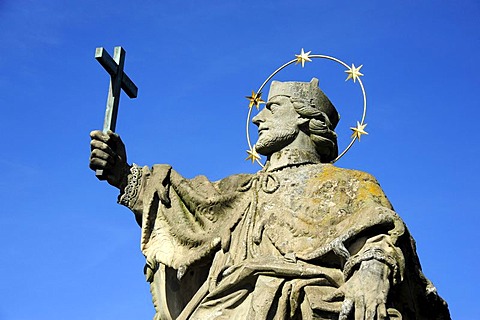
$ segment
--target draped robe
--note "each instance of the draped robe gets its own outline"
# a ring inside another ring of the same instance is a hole
[[[188,180],[182,177],[168,165],[157,165],[152,168],[138,166],[135,176],[135,188],[120,196],[120,202],[127,205],[135,214],[142,229],[141,249],[147,260],[145,271],[151,290],[156,311],[155,319],[337,319],[343,299],[326,299],[349,279],[363,261],[375,259],[389,266],[391,287],[387,303],[389,319],[449,319],[446,303],[438,296],[434,287],[423,275],[415,250],[415,245],[403,222],[395,212],[376,180],[367,173],[339,168],[329,164],[322,164],[290,157],[287,166],[269,167],[255,174],[234,175],[213,183],[203,176]]]

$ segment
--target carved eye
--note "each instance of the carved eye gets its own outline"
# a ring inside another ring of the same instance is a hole
[[[269,109],[272,113],[276,113],[274,112],[278,109],[279,105],[275,103],[271,103],[273,104],[270,104]]]

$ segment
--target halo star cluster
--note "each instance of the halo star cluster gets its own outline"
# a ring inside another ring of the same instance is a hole
[[[360,87],[363,95],[363,111],[361,120],[357,122],[357,127],[349,127],[353,132],[351,136],[351,141],[347,147],[331,162],[333,163],[340,159],[352,147],[356,140],[360,141],[361,135],[368,135],[364,128],[368,125],[365,123],[366,111],[366,93],[360,77],[365,75],[360,72],[360,70],[364,65],[357,67],[353,64],[349,66],[344,62],[334,57],[325,55],[311,54],[311,51],[305,52],[302,47],[300,54],[295,54],[295,59],[289,61],[278,68],[267,78],[256,92],[253,89],[251,95],[246,97],[249,101],[249,109],[247,117],[246,131],[247,141],[249,148],[247,151],[248,156],[245,160],[251,160],[253,164],[256,162],[263,167],[263,165],[260,161],[261,158],[255,149],[255,145],[251,144],[249,133],[249,125],[251,121],[252,110],[254,105],[259,110],[259,105],[266,102],[261,99],[262,91],[266,84],[279,72],[291,64],[301,64],[302,68],[304,68],[306,62],[312,62],[312,59],[327,59],[338,63],[348,69],[343,72],[348,74],[346,81],[351,80],[355,83],[358,81]]]

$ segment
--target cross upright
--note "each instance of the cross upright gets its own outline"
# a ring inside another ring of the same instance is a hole
[[[95,57],[97,61],[101,64],[110,75],[110,83],[103,128],[103,132],[107,132],[108,130],[115,131],[120,97],[121,89],[131,98],[136,98],[138,90],[136,86],[123,70],[125,61],[126,52],[122,47],[118,46],[114,50],[114,57],[113,59],[103,47],[96,48]]]
[[[106,107],[103,131],[105,133],[110,130],[115,132],[119,103],[121,90],[123,89],[126,94],[131,98],[136,98],[138,90],[136,86],[123,70],[125,61],[126,52],[122,47],[118,46],[114,48],[114,57],[113,59],[103,47],[96,48],[95,57],[97,61],[101,64],[110,75],[110,84]],[[106,178],[103,170],[96,170],[96,175],[98,179],[105,180]]]

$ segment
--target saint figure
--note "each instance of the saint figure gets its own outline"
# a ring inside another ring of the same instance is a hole
[[[241,319],[450,319],[447,305],[438,295],[434,286],[422,273],[414,242],[401,218],[397,215],[374,177],[364,172],[339,168],[331,163],[338,155],[337,138],[334,130],[340,117],[331,102],[318,86],[318,79],[307,82],[272,82],[266,106],[252,121],[258,126],[259,137],[255,147],[257,152],[267,157],[264,168],[255,174],[238,174],[213,183],[203,176],[185,179],[169,165],[140,166],[127,164],[124,144],[115,133],[92,132],[90,167],[94,170],[103,168],[109,183],[120,190],[118,202],[132,210],[141,228],[141,249],[146,258],[145,275],[150,285],[156,313],[154,319],[234,320]]]

